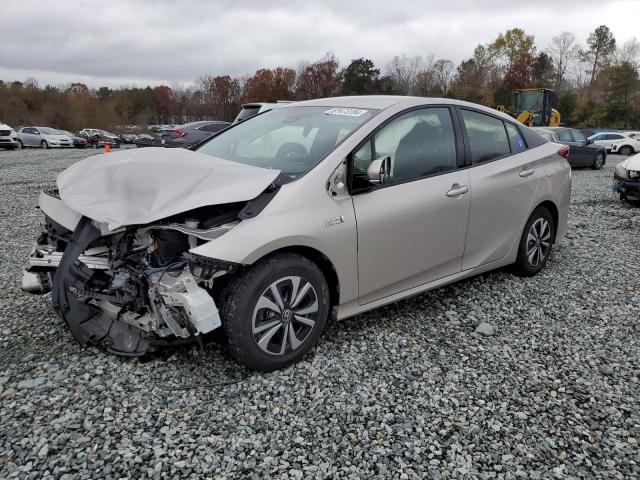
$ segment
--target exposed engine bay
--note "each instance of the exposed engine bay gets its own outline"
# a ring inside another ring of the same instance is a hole
[[[222,324],[214,299],[216,287],[221,288],[217,279],[235,270],[237,265],[189,253],[190,249],[221,236],[241,221],[258,213],[275,193],[270,189],[252,201],[202,207],[149,224],[122,227],[112,232],[105,231],[104,225],[82,216],[73,231],[61,225],[45,213],[45,224],[28,259],[23,281],[23,289],[32,293],[52,293],[54,308],[81,344],[100,344],[112,352],[125,355],[142,355],[158,346],[197,340]],[[44,200],[41,204],[57,200],[57,192],[49,192]]]

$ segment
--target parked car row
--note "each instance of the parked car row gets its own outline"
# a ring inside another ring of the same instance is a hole
[[[228,127],[231,123],[222,121],[196,121],[177,126],[171,129],[162,131],[161,138],[154,138],[148,135],[142,136],[134,141],[135,145],[140,148],[147,147],[162,147],[175,148],[177,147],[188,148],[217,133]]]

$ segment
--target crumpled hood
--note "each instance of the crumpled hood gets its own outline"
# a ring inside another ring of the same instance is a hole
[[[199,207],[251,200],[256,197],[274,181],[279,174],[279,170],[266,169],[245,165],[182,149],[143,148],[92,156],[73,165],[57,176],[57,183],[60,197],[66,205],[82,215],[107,224],[111,231],[125,225],[145,224]]]

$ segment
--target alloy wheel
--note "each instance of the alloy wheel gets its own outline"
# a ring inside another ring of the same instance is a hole
[[[309,336],[315,325],[319,308],[317,293],[310,282],[298,276],[288,276],[277,280],[267,287],[259,298],[254,309],[252,321],[252,331],[254,340],[260,349],[267,354],[280,356],[298,349]]]
[[[527,236],[526,249],[526,256],[531,266],[536,267],[545,259],[549,251],[551,243],[551,228],[549,222],[543,218],[538,218],[532,225]]]
[[[624,156],[628,156],[632,154],[633,152],[632,148],[628,146],[623,146],[619,151],[620,154]]]

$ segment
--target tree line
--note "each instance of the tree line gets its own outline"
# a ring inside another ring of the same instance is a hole
[[[534,36],[517,27],[500,34],[493,41],[476,46],[471,57],[456,65],[449,59],[418,55],[398,55],[381,68],[368,58],[353,59],[343,69],[334,54],[329,53],[316,61],[302,61],[296,67],[261,68],[252,75],[239,76],[221,75],[204,75],[192,86],[171,85],[90,89],[82,83],[41,87],[33,77],[23,82],[0,82],[0,119],[12,125],[43,125],[75,131],[87,127],[113,128],[119,126],[159,123],[181,123],[198,120],[233,120],[243,103],[300,100],[341,95],[385,94],[447,97],[470,101],[492,107],[512,104],[512,91],[517,88],[546,87],[556,91],[563,124],[580,127],[640,128],[640,42],[633,38],[622,45],[617,43],[612,32],[605,24],[596,28],[582,44],[570,31],[561,32],[544,48],[537,47]]]

